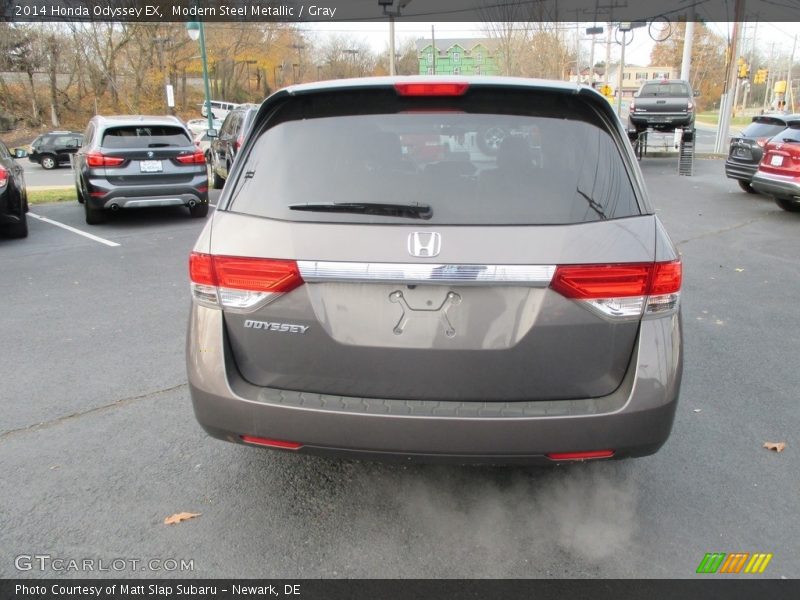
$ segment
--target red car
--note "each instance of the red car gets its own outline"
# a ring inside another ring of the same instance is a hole
[[[752,187],[759,192],[774,197],[778,205],[785,210],[795,212],[800,212],[800,124],[792,124],[791,126],[773,138],[765,145],[762,159],[751,183]]]

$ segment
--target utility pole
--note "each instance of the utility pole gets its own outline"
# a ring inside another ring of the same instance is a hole
[[[435,40],[434,25],[431,25],[432,52],[432,59],[433,75],[436,75],[436,66],[437,50]]]
[[[606,38],[605,64],[604,69],[604,86],[607,87],[609,82],[609,75],[611,52],[611,32],[612,22],[607,23]]]
[[[625,50],[627,42],[627,34],[630,29],[623,29],[620,23],[619,30],[622,34],[621,50],[620,61],[618,71],[618,83],[617,112],[618,116],[621,116],[622,107],[623,85],[623,80],[625,60]]]
[[[579,16],[579,12],[576,8],[576,59],[575,63],[576,67],[576,83],[581,83],[580,64],[580,23],[578,20]]]
[[[692,55],[694,31],[694,21],[688,20],[685,25],[685,32],[683,44],[683,51],[680,76],[681,80],[689,81],[690,75],[691,55]]]
[[[740,31],[739,25],[742,20],[744,13],[744,0],[736,0],[735,7],[733,28],[728,67],[726,91],[720,110],[720,115],[715,145],[715,153],[723,153],[728,143],[728,137],[734,98],[734,89],[737,83],[737,59]]]
[[[792,87],[792,73],[794,57],[795,52],[797,43],[797,35],[795,34],[791,55],[789,61],[789,66],[787,76],[787,94],[791,94],[791,107],[790,112],[794,113],[795,107],[795,96]]]
[[[766,111],[769,104],[770,92],[773,79],[774,81],[773,67],[774,45],[774,41],[770,47],[770,54],[767,68],[768,70],[767,77],[765,83],[764,97],[762,104],[762,112]]]

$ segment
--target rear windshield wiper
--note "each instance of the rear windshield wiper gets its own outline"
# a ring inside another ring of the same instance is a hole
[[[408,218],[431,219],[433,212],[429,205],[419,204],[367,203],[350,202],[340,203],[315,203],[293,204],[287,207],[292,210],[319,212],[334,212],[403,217]]]
[[[604,220],[608,218],[602,206],[598,203],[592,198],[588,195],[579,189],[576,189],[576,192],[587,201],[589,207],[597,213],[601,220]]]

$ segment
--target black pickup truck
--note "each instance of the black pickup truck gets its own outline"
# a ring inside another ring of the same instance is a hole
[[[694,98],[700,94],[693,91],[689,83],[683,80],[665,80],[645,82],[634,97],[629,110],[629,131],[638,134],[648,129],[652,129],[662,132],[670,132],[680,129],[694,130],[695,116]]]

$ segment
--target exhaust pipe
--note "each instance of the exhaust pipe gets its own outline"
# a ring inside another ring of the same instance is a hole
[[[194,208],[196,206],[197,202],[194,200],[190,200],[188,204],[188,205],[190,208]]]
[[[118,211],[120,207],[119,206],[119,205],[115,203],[116,204],[112,204],[110,208],[111,208],[112,211]]]

